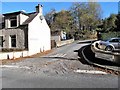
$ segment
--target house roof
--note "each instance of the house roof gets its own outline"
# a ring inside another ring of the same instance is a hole
[[[15,12],[3,14],[5,16],[13,15],[17,15],[21,13],[25,15],[29,15],[28,14],[22,11],[18,11],[16,12]]]
[[[22,25],[26,25],[30,23],[37,15],[39,13],[34,12],[30,13],[26,13],[22,11],[19,11],[15,12],[3,14],[3,16],[16,15],[21,14],[21,13],[30,17],[24,22],[23,23]]]
[[[32,13],[26,13],[29,15],[37,13],[35,12],[30,12]]]
[[[26,13],[22,11],[16,11],[18,12],[7,13],[2,15],[6,17],[7,16],[16,15],[23,14],[28,16],[29,17],[26,21],[25,19],[25,23],[24,21],[22,25],[26,25],[30,23],[30,22],[39,14],[35,12],[27,13]]]
[[[34,14],[30,14],[28,19],[24,22],[23,23],[22,25],[25,25],[30,23],[38,14],[39,13],[32,13]]]

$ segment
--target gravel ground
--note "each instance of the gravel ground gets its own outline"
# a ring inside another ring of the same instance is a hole
[[[78,50],[81,47],[87,44],[76,44],[76,42],[70,45],[67,45],[63,47],[53,49],[53,52],[46,55],[34,58],[28,58],[19,62],[16,62],[7,64],[7,65],[15,67],[14,66],[20,67],[21,68],[5,68],[8,69],[14,70],[18,71],[18,69],[20,69],[19,71],[21,72],[39,73],[49,74],[51,75],[58,74],[60,75],[68,73],[74,73],[74,70],[79,70],[77,69],[84,70],[96,70],[91,66],[82,64],[78,59],[78,56],[76,52],[74,52],[74,50]]]
[[[17,61],[19,62],[14,62],[7,64],[3,65],[2,76],[2,87],[7,88],[114,88],[118,87],[118,77],[114,75],[110,74],[98,74],[92,73],[90,72],[96,71],[100,71],[95,68],[89,65],[83,64],[82,63],[80,59],[78,59],[78,56],[76,52],[73,51],[78,49],[87,44],[76,44],[77,42],[74,43],[70,44],[62,47],[53,49],[54,50],[50,53],[42,56],[34,57],[30,57],[23,60]],[[78,71],[83,72],[84,70],[84,73],[74,72],[78,70]]]
[[[12,63],[8,65],[12,67],[16,66],[20,67],[16,69],[17,68],[6,68],[9,69],[14,70],[18,72],[18,71],[23,72],[37,73],[41,73],[51,75],[57,75],[55,74],[61,75],[70,73],[74,73],[74,70],[79,70],[77,69],[84,70],[94,70],[94,69],[93,67],[88,65],[84,65],[78,60],[65,60],[59,59],[55,60],[57,59],[52,59],[51,61],[45,58],[34,58],[34,61],[33,58],[29,58],[28,60],[20,61],[22,62]]]

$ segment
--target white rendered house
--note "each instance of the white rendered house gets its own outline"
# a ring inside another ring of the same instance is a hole
[[[51,49],[51,42],[50,37],[51,39],[50,29],[43,15],[42,10],[43,6],[38,4],[38,6],[36,6],[36,12],[28,13],[26,13],[22,11],[15,12],[3,14],[4,18],[4,21],[2,26],[3,26],[0,30],[0,47],[5,48],[10,48],[27,49],[29,51],[29,55],[31,55],[41,52],[46,51]]]

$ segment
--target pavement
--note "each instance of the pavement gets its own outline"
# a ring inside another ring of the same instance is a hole
[[[77,54],[78,53],[73,51],[79,49],[83,46],[88,44],[90,43],[81,43],[75,42],[73,43],[62,47],[56,48],[54,48],[52,52],[46,55],[38,57],[28,58],[19,62],[10,63],[5,65],[1,66],[2,68],[1,73],[2,71],[2,75],[0,79],[1,81],[2,79],[2,88],[118,88],[118,76],[110,74],[100,71],[97,70],[93,67],[89,65],[85,64],[84,64],[79,61],[80,59]]]

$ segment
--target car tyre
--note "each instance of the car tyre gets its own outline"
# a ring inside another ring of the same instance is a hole
[[[107,51],[113,51],[113,47],[112,46],[108,46],[104,49]]]
[[[96,43],[95,46],[96,47],[98,48],[98,43]]]

